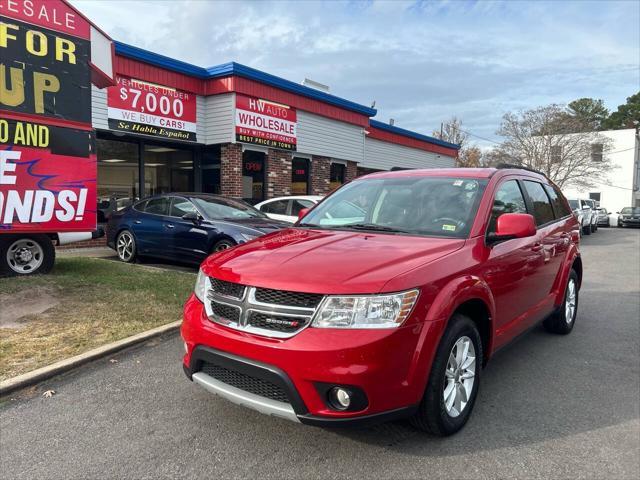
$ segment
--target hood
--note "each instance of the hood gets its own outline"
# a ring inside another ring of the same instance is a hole
[[[286,228],[291,226],[291,224],[268,218],[249,218],[245,219],[239,219],[214,221],[214,223],[222,223],[231,224],[242,227],[247,227],[245,228],[256,230],[262,233],[269,233]]]
[[[337,294],[379,293],[390,279],[442,257],[462,247],[466,240],[380,234],[376,233],[298,229],[289,228],[260,238],[209,257],[202,265],[204,272],[211,276],[232,282],[267,288],[325,294],[332,293]]]

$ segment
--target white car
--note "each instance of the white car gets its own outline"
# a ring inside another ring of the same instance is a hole
[[[254,207],[264,213],[270,218],[291,223],[295,223],[298,219],[298,215],[299,211],[305,208],[310,208],[321,201],[323,197],[319,196],[308,195],[306,196],[296,196],[278,197],[266,200],[255,205]]]

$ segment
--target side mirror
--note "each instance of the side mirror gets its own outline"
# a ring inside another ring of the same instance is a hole
[[[298,220],[300,220],[308,213],[310,209],[308,208],[302,208],[298,213]]]
[[[201,222],[201,218],[199,214],[195,212],[189,212],[180,217],[184,220],[187,220],[191,221],[195,224],[199,224]]]
[[[488,241],[495,242],[519,238],[523,238],[533,236],[536,234],[536,227],[534,218],[531,214],[508,213],[502,215],[497,219],[496,232],[488,236]]]

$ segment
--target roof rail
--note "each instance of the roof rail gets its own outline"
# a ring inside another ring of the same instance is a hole
[[[495,169],[519,169],[524,170],[538,174],[544,176],[546,179],[547,175],[546,174],[538,170],[528,167],[516,164],[502,163],[496,165]]]

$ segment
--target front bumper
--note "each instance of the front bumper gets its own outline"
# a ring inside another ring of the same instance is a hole
[[[640,219],[632,218],[619,218],[618,220],[618,224],[620,225],[627,226],[640,226]]]
[[[234,402],[268,414],[308,424],[324,426],[363,425],[409,416],[415,412],[423,394],[437,339],[437,322],[415,324],[390,330],[352,330],[307,328],[289,339],[268,338],[231,329],[212,322],[205,315],[203,306],[193,295],[185,305],[183,326],[181,332],[187,348],[183,363],[186,375],[208,390]],[[231,385],[208,373],[212,364],[268,383],[284,390],[289,401],[273,403],[261,395],[254,395],[261,389],[237,389],[242,382]],[[358,410],[342,411],[332,408],[326,397],[327,385],[345,386],[363,394]]]

